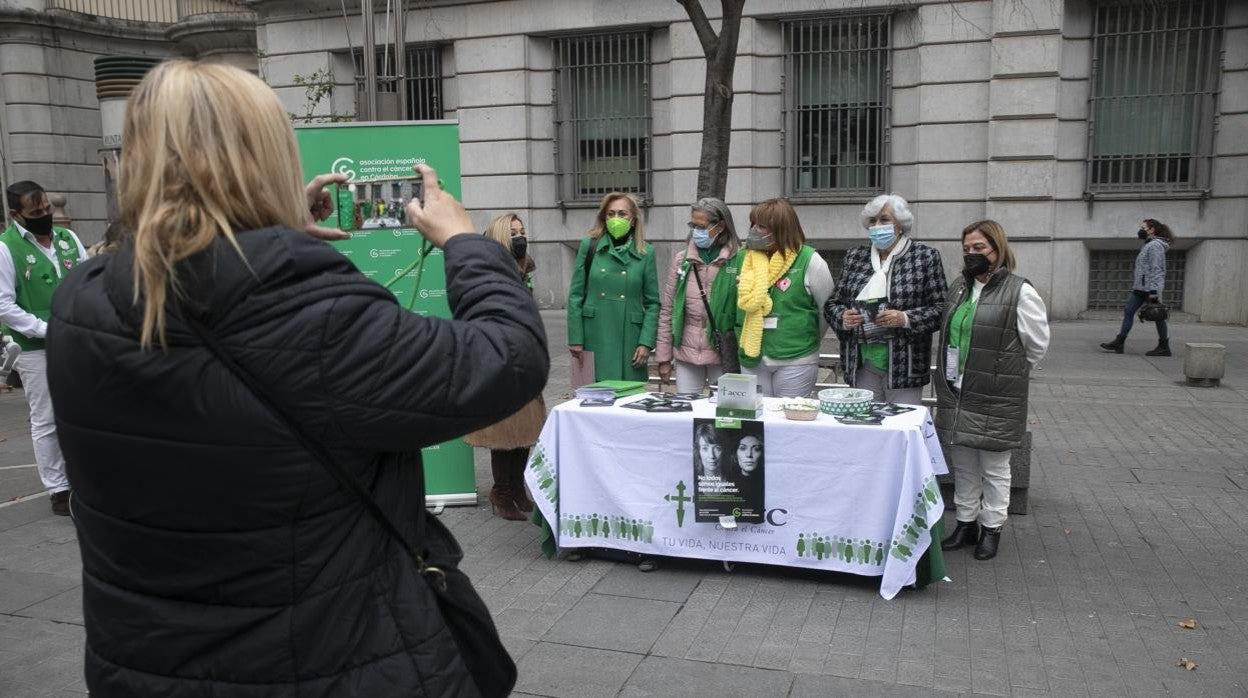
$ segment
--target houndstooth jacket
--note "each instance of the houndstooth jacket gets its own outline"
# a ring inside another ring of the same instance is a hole
[[[890,280],[889,307],[904,311],[909,318],[909,327],[899,330],[898,335],[889,341],[889,387],[895,389],[914,388],[926,385],[930,379],[932,334],[939,331],[945,305],[946,281],[940,255],[937,250],[912,240],[908,250],[894,260]],[[854,385],[858,363],[858,340],[855,332],[845,330],[841,318],[874,273],[868,245],[847,250],[837,288],[824,306],[824,316],[840,338],[843,369],[848,383]]]

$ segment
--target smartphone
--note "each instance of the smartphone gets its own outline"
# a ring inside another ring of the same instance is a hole
[[[338,219],[338,226],[340,230],[349,232],[356,230],[356,203],[355,196],[356,184],[340,184],[336,184],[335,202]]]

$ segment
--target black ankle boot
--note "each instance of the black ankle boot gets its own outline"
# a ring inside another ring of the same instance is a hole
[[[980,539],[974,553],[974,558],[978,560],[988,560],[993,558],[997,555],[1001,530],[1001,527],[993,528],[983,527]]]
[[[1152,350],[1146,352],[1146,356],[1163,356],[1167,357],[1172,355],[1169,345],[1168,339],[1159,339],[1157,347]]]
[[[1124,348],[1126,336],[1122,335],[1117,335],[1113,341],[1106,343],[1101,343],[1100,346],[1104,350],[1119,354],[1124,353]]]
[[[969,522],[957,521],[956,526],[952,533],[941,542],[941,546],[942,550],[955,550],[976,543],[979,537],[979,527],[976,521]]]

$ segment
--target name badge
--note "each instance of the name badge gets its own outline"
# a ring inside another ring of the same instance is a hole
[[[958,365],[959,361],[959,351],[958,347],[951,346],[947,346],[945,357],[945,377],[948,381],[955,382],[959,375]]]
[[[763,320],[763,329],[776,329],[778,326],[778,316],[765,316]]]

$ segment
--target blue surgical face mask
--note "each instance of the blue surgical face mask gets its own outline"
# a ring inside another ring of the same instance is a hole
[[[895,229],[893,223],[868,227],[868,234],[874,246],[879,249],[884,249],[890,246],[896,239]]]
[[[692,231],[692,239],[696,247],[703,249],[707,249],[711,247],[713,240],[708,230],[703,228],[694,228]]]

